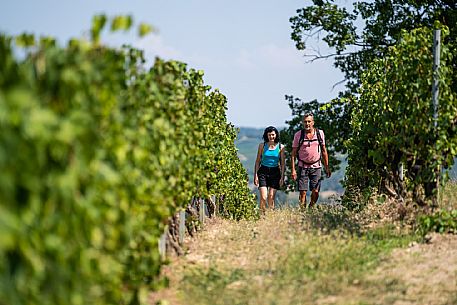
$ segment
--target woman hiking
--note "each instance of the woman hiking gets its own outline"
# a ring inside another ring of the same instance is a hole
[[[273,209],[275,208],[275,198],[276,192],[284,183],[285,161],[284,145],[279,143],[279,132],[275,127],[269,126],[264,130],[263,137],[263,142],[259,144],[254,171],[254,184],[259,187],[260,197],[260,209],[262,213],[265,213],[267,200],[268,198],[268,208]]]

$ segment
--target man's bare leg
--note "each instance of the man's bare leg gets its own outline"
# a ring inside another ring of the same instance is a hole
[[[313,207],[316,203],[319,197],[319,190],[317,189],[313,189],[315,190],[312,190],[310,201],[310,207]]]
[[[300,209],[301,208],[306,208],[306,191],[300,191],[299,198]]]

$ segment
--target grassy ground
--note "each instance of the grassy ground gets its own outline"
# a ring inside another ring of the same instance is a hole
[[[186,256],[172,258],[170,265],[164,269],[164,275],[170,279],[170,288],[151,294],[150,303],[177,304],[360,304],[457,304],[457,235],[430,235],[426,243],[421,243],[422,239],[409,229],[398,223],[390,222],[364,223],[358,215],[354,215],[339,206],[323,206],[302,213],[296,209],[288,208],[271,211],[258,221],[244,221],[236,222],[220,219],[214,219],[207,223],[205,229],[194,239],[186,241]],[[455,184],[442,192],[441,204],[446,207],[455,206]],[[377,215],[372,210],[370,217],[377,219]]]
[[[443,188],[440,189],[438,203],[439,201],[439,207],[443,209],[457,209],[457,180],[451,180],[445,184]]]

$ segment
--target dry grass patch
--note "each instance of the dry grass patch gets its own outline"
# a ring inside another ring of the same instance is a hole
[[[212,280],[208,281],[215,284],[214,288],[210,283],[207,288],[217,290],[220,285],[236,291],[246,284],[246,274],[251,274],[249,281],[255,284],[264,285],[266,280],[271,276],[272,267],[286,249],[301,241],[306,235],[301,229],[301,216],[297,211],[290,209],[281,209],[273,212],[269,211],[257,221],[242,220],[238,222],[219,218],[208,219],[204,229],[197,234],[195,238],[186,238],[185,243],[186,253],[183,257],[171,257],[171,263],[163,268],[163,275],[169,279],[171,289],[164,289],[151,295],[151,303],[165,298],[172,304],[189,304],[181,300],[186,299],[185,293],[175,290],[176,287],[183,287],[183,282],[189,281],[194,282],[190,278],[194,276],[200,280],[204,277]]]
[[[209,220],[202,231],[194,238],[185,240],[186,256],[171,258],[171,264],[163,269],[170,281],[170,288],[151,295],[151,305],[163,300],[162,304],[275,304],[279,305],[300,304],[377,304],[386,305],[427,304],[438,305],[457,304],[457,235],[442,235],[432,234],[424,239],[416,234],[407,217],[403,219],[396,202],[378,198],[356,214],[340,206],[321,206],[301,213],[296,209],[288,208],[270,211],[258,221],[231,221],[217,218]],[[455,209],[457,205],[457,184],[453,183],[446,186],[441,192],[440,209]]]
[[[295,209],[285,209],[269,212],[261,220],[235,222],[219,219],[212,220],[206,227],[188,246],[187,254],[183,257],[173,259],[171,265],[165,269],[170,279],[171,290],[153,295],[154,301],[160,298],[165,298],[172,304],[332,304],[342,299],[344,304],[350,304],[352,295],[363,294],[348,291],[361,289],[366,274],[373,271],[393,248],[407,245],[414,237],[397,231],[393,226],[379,228],[366,232],[355,223],[353,217],[340,208],[324,206],[301,214]]]

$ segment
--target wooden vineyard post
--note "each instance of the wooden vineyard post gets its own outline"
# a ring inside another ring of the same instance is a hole
[[[185,223],[186,221],[185,216],[186,218],[186,214],[185,210],[181,210],[179,213],[179,244],[182,245],[184,241],[185,227]]]

